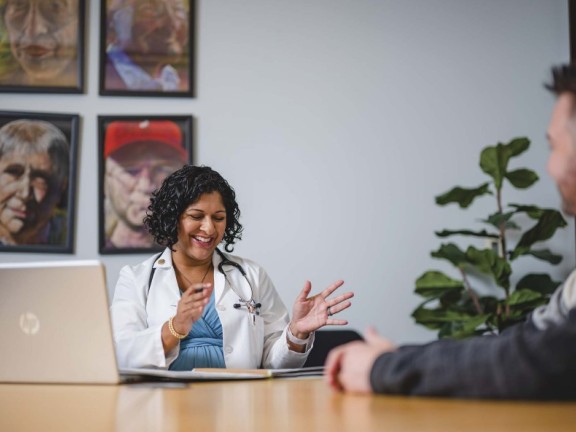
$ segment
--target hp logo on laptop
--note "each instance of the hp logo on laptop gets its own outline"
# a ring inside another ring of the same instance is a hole
[[[40,329],[40,322],[38,318],[34,313],[30,312],[26,312],[20,315],[20,330],[27,335],[34,335],[38,333]]]

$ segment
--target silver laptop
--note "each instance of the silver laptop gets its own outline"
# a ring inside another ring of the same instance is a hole
[[[0,264],[0,346],[4,347],[0,356],[0,382],[45,383],[87,383],[112,384],[120,382],[117,366],[110,324],[104,265],[97,261],[56,261],[52,262],[9,264]]]

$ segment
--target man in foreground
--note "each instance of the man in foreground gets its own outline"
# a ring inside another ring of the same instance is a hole
[[[330,352],[326,364],[326,378],[330,386],[339,391],[475,398],[528,399],[576,399],[576,270],[555,293],[547,306],[536,309],[526,322],[513,326],[498,336],[484,336],[461,340],[440,340],[424,345],[395,347],[388,339],[381,338],[372,327],[365,333],[365,342],[353,342],[336,348]],[[549,126],[548,135],[551,151],[547,167],[549,173],[556,183],[562,198],[564,212],[572,216],[576,215],[576,65],[558,67],[552,70],[553,83],[546,87],[558,96]]]

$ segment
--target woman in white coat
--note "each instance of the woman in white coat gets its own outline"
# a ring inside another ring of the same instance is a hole
[[[313,343],[314,331],[326,325],[346,325],[347,321],[334,318],[335,314],[351,306],[352,292],[328,298],[344,281],[337,281],[317,295],[310,297],[311,285],[308,281],[295,300],[292,310],[292,319],[264,269],[252,261],[225,253],[216,247],[223,242],[225,251],[232,252],[235,241],[241,239],[242,227],[239,221],[240,212],[233,189],[220,174],[208,167],[186,165],[165,179],[161,187],[153,193],[144,224],[157,243],[167,247],[162,253],[134,266],[123,266],[116,286],[111,311],[119,364],[121,368],[138,368],[149,367],[189,370],[200,367],[241,368],[287,368],[303,366]]]

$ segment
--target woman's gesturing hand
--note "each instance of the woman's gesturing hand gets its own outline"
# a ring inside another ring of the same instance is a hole
[[[334,318],[334,315],[350,307],[352,303],[348,300],[354,296],[354,292],[349,292],[330,299],[328,297],[337,289],[345,283],[341,280],[335,282],[320,293],[308,298],[312,287],[310,281],[306,281],[304,287],[298,296],[293,306],[292,319],[290,326],[290,330],[295,337],[302,339],[306,339],[310,333],[326,325],[347,325],[348,321]]]

